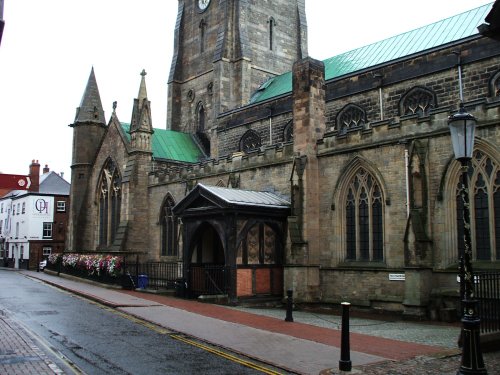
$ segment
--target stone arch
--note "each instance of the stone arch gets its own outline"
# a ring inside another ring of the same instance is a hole
[[[387,190],[382,177],[376,168],[367,161],[357,156],[344,167],[334,191],[332,207],[335,211],[336,234],[339,238],[337,256],[339,261],[345,261],[384,262],[386,257],[385,252],[385,208],[389,202]]]
[[[159,211],[159,223],[161,227],[160,234],[161,237],[160,242],[160,256],[173,256],[177,255],[178,246],[176,232],[177,234],[177,222],[175,217],[173,213],[173,208],[175,205],[175,201],[173,197],[170,193],[167,193],[162,202],[161,207]]]
[[[343,167],[336,184],[332,196],[332,208],[335,209],[335,203],[339,198],[343,184],[345,184],[348,179],[352,178],[355,169],[362,167],[366,168],[378,181],[381,184],[382,192],[385,198],[386,205],[390,205],[390,197],[387,186],[384,179],[382,175],[376,167],[368,160],[364,158],[359,155],[356,155]]]
[[[399,110],[401,116],[409,115],[413,115],[424,116],[428,115],[431,109],[437,107],[437,99],[436,94],[432,91],[424,87],[420,86],[416,86],[407,91],[402,97],[399,104]]]
[[[109,247],[113,242],[120,223],[121,215],[122,183],[122,178],[117,163],[109,156],[102,165],[96,189],[96,200],[98,208],[97,212],[98,234],[98,246],[103,247]]]
[[[196,132],[199,133],[204,133],[206,128],[206,113],[204,105],[202,101],[199,101],[196,107]]]
[[[293,142],[294,136],[294,130],[293,123],[293,119],[291,120],[289,120],[287,124],[285,126],[283,132],[283,142],[285,143],[289,143]]]
[[[357,130],[362,129],[366,126],[367,120],[366,111],[361,107],[355,104],[350,103],[343,107],[340,111],[336,117],[336,126],[339,134],[344,135],[350,130]]]
[[[241,138],[239,144],[239,151],[248,152],[254,151],[259,149],[262,145],[262,139],[259,133],[251,129],[250,128]]]
[[[496,243],[499,237],[497,233],[495,238],[495,223],[497,226],[494,215],[497,210],[494,204],[495,194],[500,194],[500,153],[496,147],[485,140],[476,138],[474,148],[473,157],[471,161],[468,175],[469,179],[471,226],[473,241],[472,247],[473,259],[478,259],[488,261],[493,259],[500,260],[500,243],[490,247],[489,259],[483,259],[483,255],[477,253],[476,222],[476,194],[479,181],[485,186],[478,189],[484,190],[489,206],[487,210],[489,235],[489,243]],[[446,218],[444,222],[444,231],[446,235],[443,239],[441,259],[444,267],[457,263],[459,253],[464,242],[459,239],[461,216],[457,198],[459,193],[458,185],[462,174],[460,163],[451,156],[442,178],[440,195],[444,203],[443,214]],[[480,229],[485,229],[483,224]]]
[[[489,87],[489,93],[490,97],[500,97],[500,70],[499,70],[490,78]]]

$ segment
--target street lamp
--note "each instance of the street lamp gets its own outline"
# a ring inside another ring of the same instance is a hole
[[[466,112],[462,101],[459,111],[449,117],[448,122],[450,129],[455,159],[461,163],[462,170],[460,195],[463,203],[464,245],[464,252],[460,257],[460,273],[462,308],[462,351],[461,366],[456,375],[475,374],[487,374],[484,363],[480,346],[480,319],[478,315],[478,302],[474,296],[474,278],[471,261],[472,257],[472,249],[468,176],[468,163],[472,158],[476,120],[474,116]]]

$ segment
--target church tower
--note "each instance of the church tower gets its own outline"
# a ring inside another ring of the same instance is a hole
[[[167,129],[197,134],[207,153],[216,156],[216,149],[211,139],[210,130],[219,114],[240,107],[249,103],[253,92],[268,79],[291,70],[294,62],[307,56],[307,26],[305,12],[305,0],[179,0],[178,12],[174,40],[174,52],[168,85]]]
[[[134,104],[130,126],[130,144],[131,148],[127,165],[126,175],[123,180],[125,187],[127,200],[125,204],[127,212],[126,217],[129,223],[134,223],[127,228],[127,250],[135,250],[148,248],[149,238],[147,234],[149,230],[149,215],[148,176],[151,169],[152,151],[152,140],[153,130],[151,114],[151,104],[147,96],[146,84],[145,80],[146,72],[143,70],[141,74],[141,79],[138,96],[134,100]]]
[[[89,181],[97,151],[106,130],[105,118],[93,67],[92,69],[80,105],[77,109],[75,117],[74,123],[69,126],[73,128],[73,140],[71,174],[71,190],[70,219],[69,228],[71,228],[67,241],[67,248],[71,250],[74,249],[81,249],[81,237],[76,235],[81,227],[85,224],[86,211],[85,204],[88,192]]]

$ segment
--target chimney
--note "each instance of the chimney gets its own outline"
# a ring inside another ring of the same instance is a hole
[[[29,189],[27,190],[34,192],[38,192],[39,190],[39,183],[40,169],[40,165],[38,161],[33,159],[32,162],[29,167],[29,176],[31,181],[31,185]]]
[[[45,167],[43,169],[43,174],[49,173],[50,171],[49,166],[48,168],[48,164],[45,164]]]

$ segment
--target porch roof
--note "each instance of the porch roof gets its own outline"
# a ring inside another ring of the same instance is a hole
[[[274,193],[220,187],[198,184],[189,194],[174,207],[174,211],[177,215],[187,210],[206,209],[210,207],[214,208],[256,210],[269,212],[272,211],[287,212],[290,208],[290,202]]]
[[[200,188],[204,189],[228,203],[232,204],[243,205],[258,206],[262,207],[289,208],[291,203],[287,201],[274,194],[275,193],[235,189],[212,186],[207,186],[199,184]]]

